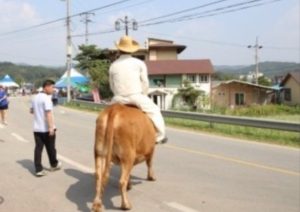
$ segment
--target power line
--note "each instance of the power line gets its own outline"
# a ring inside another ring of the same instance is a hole
[[[245,7],[241,7],[239,6],[250,4],[252,4],[256,2],[262,1],[264,0],[251,0],[251,1],[234,4],[229,5],[222,7],[209,10],[199,13],[182,16],[170,19],[154,22],[147,23],[145,24],[141,24],[140,27],[156,25],[171,22],[173,23],[178,22],[185,21],[189,20],[202,18],[211,16],[215,16],[221,14],[232,12],[234,12],[247,9],[254,7],[262,6],[263,5],[273,3],[282,0],[274,0],[270,2],[267,2],[253,5]],[[222,11],[234,7],[240,7],[235,9],[227,11]],[[192,16],[196,16],[197,14],[197,18]]]
[[[140,21],[140,23],[143,23],[155,20],[164,18],[176,15],[187,12],[194,10],[195,10],[209,6],[223,2],[227,1],[229,0],[220,0],[216,1],[209,3],[194,7],[178,11],[164,15],[148,19]]]
[[[263,1],[261,0],[254,0],[249,2],[250,5],[251,4],[253,5],[240,7],[238,7],[248,3],[240,3],[235,5],[230,5],[222,8],[218,8],[214,10],[205,11],[201,13],[195,14],[188,16],[184,17],[180,17],[176,19],[171,20],[171,22],[178,22],[196,19],[206,17],[216,16],[217,15],[229,13],[236,12],[254,7],[256,7],[272,3],[274,3],[282,0],[273,0],[268,2],[264,2],[256,4],[252,4],[253,3],[259,1]],[[219,12],[214,12],[216,11],[221,11]],[[231,9],[229,8],[233,8],[235,9]],[[233,7],[237,7],[239,8],[236,8]],[[229,9],[230,9],[230,10],[226,10]],[[208,15],[205,15],[206,14]]]
[[[103,34],[107,34],[117,32],[117,30],[113,29],[109,30],[106,30],[95,32],[90,33],[87,35],[92,36]],[[73,35],[71,36],[76,38],[77,37],[83,37],[86,35],[84,34],[74,34],[76,35]]]
[[[224,46],[228,46],[238,48],[243,48],[247,47],[247,44],[237,43],[230,42],[220,41],[205,39],[201,39],[193,37],[187,36],[178,36],[164,33],[156,32],[151,32],[143,30],[138,30],[141,32],[143,32],[147,34],[160,35],[165,36],[182,39],[191,41],[195,42],[210,43],[216,45]],[[264,46],[265,49],[269,49],[288,50],[292,50],[299,51],[299,48],[295,48],[286,46],[287,47],[281,46]]]
[[[39,24],[28,27],[21,29],[8,32],[4,33],[1,33],[0,36],[3,36],[12,34],[21,32],[26,31],[37,28],[54,23],[61,21],[67,20],[65,19],[68,17],[62,17],[64,18],[59,18],[54,20]],[[82,12],[74,14],[69,16],[69,18],[73,18],[74,17],[79,16],[83,13],[90,13],[105,9],[113,6],[127,2],[133,0],[121,0],[123,1],[119,1],[109,4],[96,8],[92,9]]]

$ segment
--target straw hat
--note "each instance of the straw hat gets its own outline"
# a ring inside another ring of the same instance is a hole
[[[119,49],[121,51],[129,53],[133,53],[137,51],[139,48],[139,44],[130,37],[125,35],[126,36],[121,37],[120,41],[118,41],[120,42],[115,44],[118,50]]]

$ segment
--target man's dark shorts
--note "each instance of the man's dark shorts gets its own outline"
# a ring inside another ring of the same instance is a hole
[[[3,105],[5,106],[0,106],[0,110],[7,110],[8,109],[8,105]]]

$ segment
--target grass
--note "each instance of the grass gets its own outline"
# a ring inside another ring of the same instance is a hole
[[[168,126],[184,129],[203,132],[225,136],[244,139],[260,142],[269,143],[294,147],[300,148],[300,132],[289,132],[276,130],[256,128],[252,127],[248,127],[233,125],[219,124],[215,123],[211,124],[207,122],[205,122],[190,120],[174,118],[165,118],[165,121]],[[277,116],[269,112],[270,108],[266,109],[261,109],[267,112],[259,112],[262,113],[269,113],[262,116],[258,116],[260,118],[266,118],[280,120],[285,120],[290,121],[299,122],[300,118],[300,113],[296,113],[298,109],[296,110],[295,114],[280,113],[277,109],[272,109],[273,112],[277,113]],[[84,107],[80,106],[70,103],[64,105],[70,108],[77,109],[85,111],[98,113],[101,109],[96,108]],[[255,117],[253,114],[249,117]],[[246,111],[242,113],[250,113]],[[257,116],[257,112],[255,112],[256,116]],[[232,114],[226,114],[229,115],[234,115]],[[288,112],[291,113],[291,111]]]
[[[225,136],[250,140],[260,142],[269,143],[288,146],[300,148],[300,134],[297,132],[290,132],[275,130],[250,127],[239,126],[235,125],[219,124],[216,123],[212,124],[205,122],[172,118],[165,118],[166,124],[169,126],[203,132]]]

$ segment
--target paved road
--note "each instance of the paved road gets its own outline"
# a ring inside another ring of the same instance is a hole
[[[214,212],[284,212],[300,212],[300,154],[299,149],[288,148],[204,134],[173,129],[169,127],[168,132],[170,142],[163,146],[157,146],[155,156],[154,167],[158,181],[154,182],[146,182],[146,169],[144,164],[136,166],[133,172],[134,188],[128,193],[133,206],[132,212],[181,212],[193,212],[197,211]],[[63,170],[51,173],[42,178],[35,178],[32,159],[34,145],[32,133],[32,116],[28,113],[29,107],[29,99],[25,97],[11,98],[9,117],[9,125],[5,127],[0,125],[0,212],[33,212],[37,211],[50,212],[58,212],[89,211],[94,194],[93,161],[93,140],[96,115],[91,113],[81,112],[56,106],[55,113],[58,130],[57,141],[57,147],[60,159],[64,165]],[[120,204],[120,197],[118,189],[118,181],[119,171],[118,167],[113,167],[110,181],[105,192],[104,202],[106,211],[117,211]],[[48,167],[48,160],[44,151],[44,165]]]

